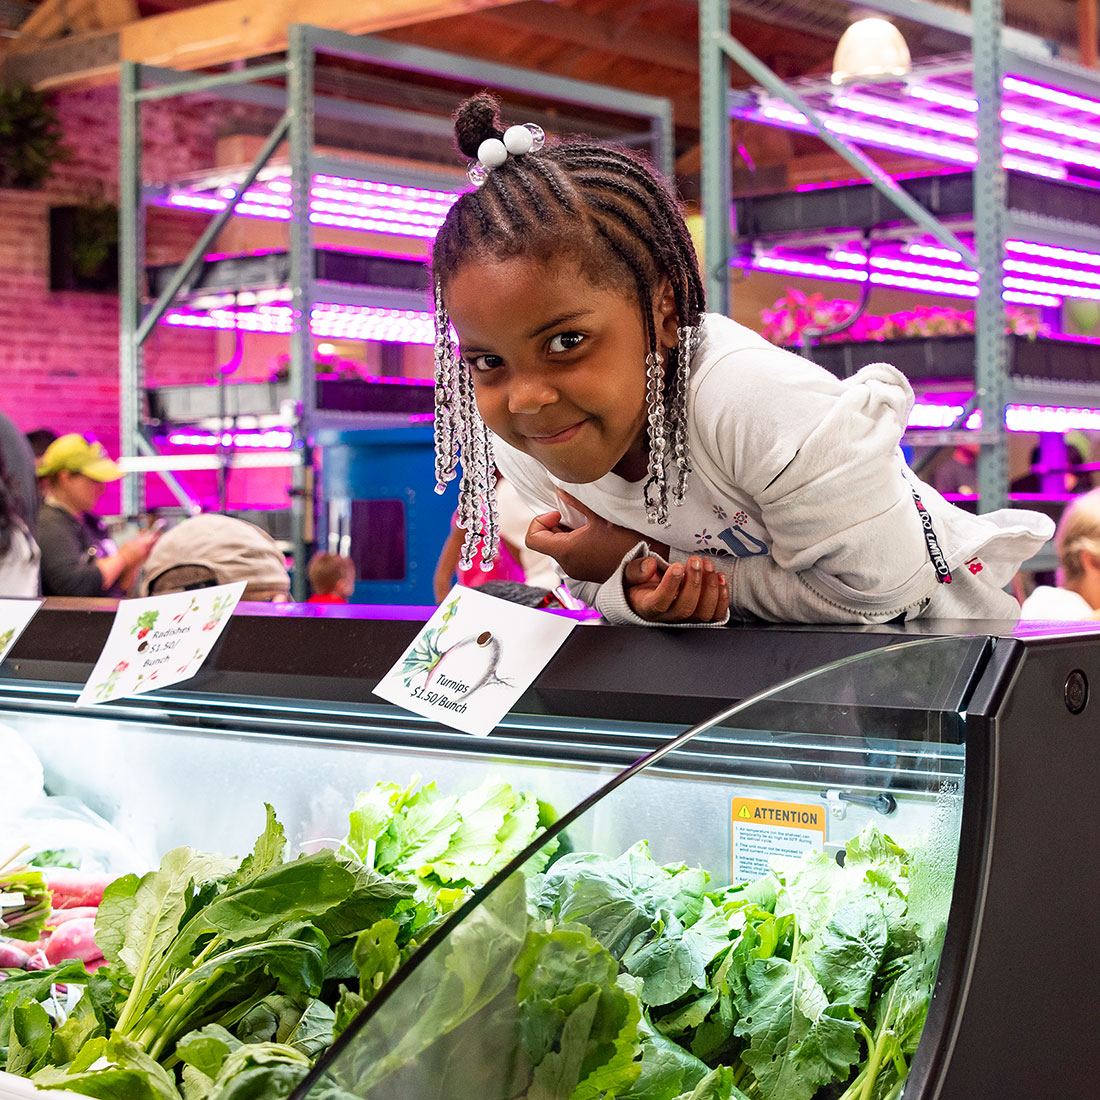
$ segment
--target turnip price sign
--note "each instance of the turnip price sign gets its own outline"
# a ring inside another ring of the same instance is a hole
[[[26,599],[0,599],[0,660],[1,662],[40,607],[43,601]]]
[[[455,586],[401,658],[379,683],[374,693],[409,710],[466,733],[487,737],[567,638],[577,622],[569,618],[522,606],[469,588]]]
[[[244,581],[226,585],[120,602],[107,642],[87,683],[77,701],[78,706],[97,704],[140,694],[189,679],[199,670],[221,633],[242,595],[245,585]]]

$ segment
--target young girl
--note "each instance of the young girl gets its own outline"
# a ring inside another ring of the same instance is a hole
[[[1037,513],[1003,510],[978,517],[957,509],[910,473],[898,446],[914,396],[904,376],[886,364],[870,365],[846,381],[768,342],[724,316],[705,314],[702,281],[689,233],[669,187],[633,153],[581,139],[546,145],[537,126],[499,127],[494,100],[484,94],[464,103],[456,115],[455,133],[476,187],[454,203],[434,243],[437,474],[440,492],[461,458],[460,522],[471,535],[464,552],[471,554],[481,529],[490,548],[498,536],[492,484],[494,461],[538,512],[527,545],[557,559],[576,594],[616,622],[723,623],[730,617],[803,622],[877,622],[924,617],[1016,618],[1020,607],[1001,587],[1052,534],[1052,522]]]

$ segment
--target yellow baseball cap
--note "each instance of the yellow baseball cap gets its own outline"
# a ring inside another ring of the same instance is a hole
[[[37,465],[37,475],[41,477],[52,476],[63,470],[81,474],[99,482],[111,482],[119,480],[124,474],[117,464],[111,460],[99,442],[89,440],[79,433],[71,433],[60,437],[50,444]]]

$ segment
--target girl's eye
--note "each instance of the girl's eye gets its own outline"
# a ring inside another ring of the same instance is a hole
[[[493,370],[499,367],[503,364],[503,360],[500,356],[488,354],[473,356],[466,358],[473,372],[480,373],[485,373]]]
[[[557,353],[571,351],[578,347],[585,338],[583,334],[575,331],[569,331],[557,335],[552,338],[549,344],[549,351]]]

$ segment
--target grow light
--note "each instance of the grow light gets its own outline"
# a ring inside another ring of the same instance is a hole
[[[354,340],[367,340],[421,345],[434,343],[434,318],[429,312],[319,303],[312,307],[310,329],[315,336]],[[172,326],[278,334],[289,334],[297,330],[297,313],[291,306],[270,304],[247,308],[218,308],[207,310],[180,308],[169,310],[162,322]]]
[[[325,174],[314,174],[310,190],[309,217],[312,224],[430,239],[434,237],[459,192],[354,179]],[[289,168],[277,168],[261,172],[254,184],[242,195],[234,209],[241,216],[289,221],[293,211]],[[244,177],[244,172],[235,177],[220,176],[216,182],[173,188],[153,200],[159,204],[215,212],[223,210],[236,193],[237,186]]]
[[[915,68],[907,79],[871,83],[856,90],[839,90],[832,84],[812,77],[790,83],[829,131],[863,145],[909,153],[947,163],[971,166],[977,163],[977,129],[974,119],[979,106],[973,92],[970,59],[959,60],[953,68],[937,58]],[[1001,121],[1005,168],[1097,187],[1094,174],[1100,170],[1100,100],[1006,75],[1003,81]],[[814,130],[806,115],[758,87],[748,96],[739,97],[729,108],[733,116],[806,132]]]

